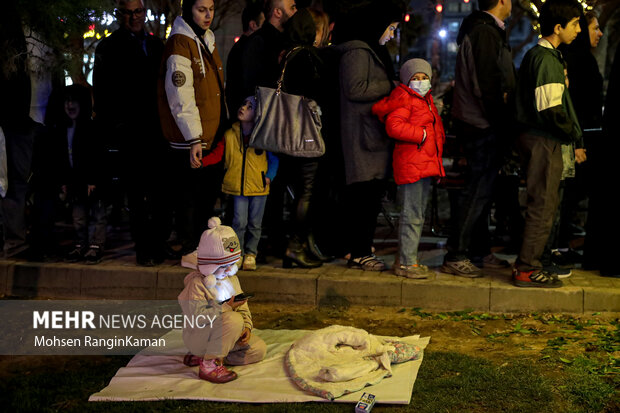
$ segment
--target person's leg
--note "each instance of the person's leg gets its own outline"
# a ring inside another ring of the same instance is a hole
[[[381,202],[385,188],[385,181],[376,179],[375,180],[356,183],[348,186],[347,190],[349,207],[349,244],[351,247],[351,258],[348,262],[348,266],[352,268],[358,268],[370,271],[383,271],[386,267],[384,262],[376,257],[372,252],[372,248],[378,215],[381,209]]]
[[[351,185],[352,192],[356,193],[352,196],[354,204],[353,209],[359,211],[352,216],[360,222],[352,222],[353,232],[353,238],[351,254],[352,258],[364,257],[372,254],[372,248],[378,215],[381,210],[381,202],[385,187],[385,181],[376,179],[371,181],[363,182]]]
[[[533,135],[523,134],[519,137],[519,144],[523,157],[526,174],[527,198],[527,206],[522,246],[515,267],[519,271],[541,270],[543,266],[540,260],[549,237],[559,200],[559,188],[562,171],[562,161],[560,144],[547,138]]]
[[[223,312],[216,322],[220,324],[215,328],[210,328],[208,340],[206,344],[206,352],[199,364],[199,378],[214,383],[225,383],[233,380],[237,378],[237,374],[224,366],[223,361],[228,354],[235,348],[244,328],[243,317],[238,313],[233,311]],[[191,355],[187,355],[184,360],[190,359]]]
[[[236,344],[228,354],[225,359],[225,364],[230,365],[245,365],[255,363],[263,360],[266,353],[266,343],[259,337],[254,334],[252,334],[247,344],[243,345]]]
[[[88,240],[88,222],[87,224],[88,211],[87,206],[85,202],[79,200],[75,200],[73,204],[72,215],[73,221],[73,225],[76,235],[75,240],[75,244],[80,245],[83,250],[89,247]]]
[[[207,229],[208,220],[215,215],[215,204],[221,191],[222,174],[220,165],[214,165],[190,171],[192,174],[193,189],[192,192],[194,196],[192,201],[193,203],[192,230],[194,242],[197,246],[203,232]]]
[[[221,314],[220,318],[220,323],[217,327],[212,329],[211,333],[208,340],[210,344],[207,345],[207,353],[204,354],[204,359],[221,359],[227,356],[235,347],[244,330],[244,324],[242,315],[234,311],[226,311]]]
[[[204,189],[195,186],[192,172],[189,162],[189,152],[185,150],[176,149],[171,151],[172,174],[174,178],[170,193],[174,200],[174,206],[176,229],[178,242],[182,245],[181,253],[186,254],[196,249],[198,243],[193,240],[192,219],[194,212],[194,192],[199,191]]]
[[[248,225],[248,217],[249,211],[250,197],[240,196],[233,196],[234,210],[232,225],[233,229],[237,235],[240,245],[240,250],[244,256],[246,252],[245,237]]]
[[[92,202],[90,207],[91,211],[91,215],[93,222],[93,229],[89,237],[90,243],[92,245],[98,245],[103,249],[105,244],[106,236],[106,227],[107,223],[106,206],[102,199],[94,199]]]
[[[489,229],[489,219],[491,203],[489,202],[481,212],[473,227],[470,239],[470,245],[468,249],[468,256],[472,262],[479,262],[478,258],[481,259],[491,253],[491,243]],[[475,260],[471,258],[477,258]]]
[[[467,259],[466,252],[472,241],[472,234],[480,217],[491,202],[493,187],[501,165],[501,152],[497,137],[490,129],[484,130],[466,126],[463,132],[465,136],[463,140],[469,171],[468,184],[459,197],[459,213],[457,224],[452,230],[447,245],[448,253],[445,261],[455,262]]]
[[[309,216],[311,205],[310,205],[318,164],[315,160],[310,160],[302,159],[297,161],[299,162],[298,171],[300,175],[296,182],[294,190],[297,197],[295,212],[295,231],[297,236],[302,240],[306,240],[310,230],[310,223]]]
[[[261,228],[266,202],[267,196],[254,196],[249,198],[248,222],[246,246],[244,250],[246,253],[256,255],[261,236]]]
[[[398,190],[401,201],[401,212],[399,222],[399,243],[400,265],[409,266],[414,265],[418,263],[418,249],[424,223],[426,206],[430,187],[430,178],[425,178],[416,182],[404,185],[399,185]]]

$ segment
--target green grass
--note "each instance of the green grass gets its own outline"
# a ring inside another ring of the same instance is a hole
[[[406,406],[378,406],[372,411],[410,412],[605,412],[619,411],[620,401],[616,390],[617,384],[597,372],[602,363],[581,356],[567,364],[549,359],[537,364],[535,360],[507,359],[501,365],[479,357],[472,357],[461,354],[427,351],[415,385],[411,404]],[[315,403],[259,405],[186,401],[138,402],[86,402],[89,395],[103,388],[118,369],[127,363],[129,357],[70,357],[61,365],[44,365],[30,370],[25,366],[14,366],[7,372],[11,378],[0,383],[0,403],[3,411],[43,411],[142,412],[146,411],[221,412],[352,412],[352,404]]]

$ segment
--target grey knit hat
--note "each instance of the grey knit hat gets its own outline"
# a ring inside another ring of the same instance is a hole
[[[409,60],[404,63],[400,70],[400,79],[403,84],[408,84],[412,76],[416,73],[423,73],[427,75],[431,81],[432,79],[432,69],[430,64],[426,60],[417,58],[414,58]]]

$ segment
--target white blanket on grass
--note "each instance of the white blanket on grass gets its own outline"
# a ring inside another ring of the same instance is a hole
[[[396,363],[405,362],[420,358],[423,350],[415,346],[402,347],[404,343],[399,344],[400,352],[396,351],[394,339],[387,340],[378,336],[370,334],[364,330],[348,326],[333,325],[310,333],[294,343],[286,355],[285,364],[289,375],[300,388],[325,398],[331,400],[381,382],[384,378],[392,375],[392,354]]]
[[[285,354],[293,343],[307,334],[309,330],[264,330],[254,329],[253,333],[262,338],[267,344],[267,354],[262,362],[251,365],[234,367],[233,370],[239,375],[238,379],[226,384],[214,384],[198,379],[197,374],[198,367],[191,368],[182,364],[182,356],[159,356],[138,354],[132,358],[126,367],[121,368],[104,389],[90,396],[89,401],[153,401],[167,399],[179,399],[258,403],[299,402],[317,401],[326,402],[327,400],[300,390],[287,375],[284,365]],[[335,402],[357,402],[364,391],[375,395],[377,403],[396,404],[409,404],[413,386],[423,358],[414,361],[392,366],[392,376],[375,385],[339,398]],[[174,346],[178,348],[177,354],[184,354],[184,347],[180,330],[172,330],[164,336],[168,346]],[[423,349],[428,345],[429,337],[410,336],[399,340],[416,345]]]

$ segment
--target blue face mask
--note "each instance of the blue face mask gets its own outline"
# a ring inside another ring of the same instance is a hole
[[[414,80],[410,81],[408,87],[415,91],[423,97],[426,95],[431,88],[431,84],[430,80],[426,79],[427,80],[422,80],[418,81]]]

